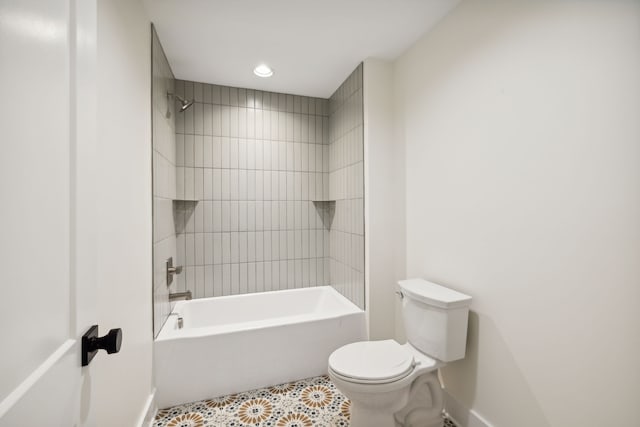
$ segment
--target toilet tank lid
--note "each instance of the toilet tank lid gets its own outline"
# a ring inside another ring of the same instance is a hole
[[[398,284],[402,292],[413,299],[420,301],[426,304],[446,309],[465,307],[469,306],[472,298],[467,295],[423,279],[418,278],[399,281]]]

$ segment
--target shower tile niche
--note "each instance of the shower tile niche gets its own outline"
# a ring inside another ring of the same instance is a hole
[[[176,116],[176,198],[197,201],[174,210],[178,263],[184,265],[184,271],[177,279],[177,290],[191,290],[195,298],[287,289],[330,284],[330,230],[325,211],[313,202],[329,200],[329,150],[330,135],[329,100],[177,80],[175,84],[176,94],[196,101],[191,108]]]

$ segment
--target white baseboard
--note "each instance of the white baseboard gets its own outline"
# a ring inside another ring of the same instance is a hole
[[[157,406],[155,402],[155,395],[156,389],[154,388],[148,398],[141,413],[139,420],[137,424],[138,427],[151,427],[156,414],[158,410]]]
[[[460,427],[495,427],[475,411],[476,410],[468,409],[448,393],[444,389],[445,399],[445,411],[452,420]]]

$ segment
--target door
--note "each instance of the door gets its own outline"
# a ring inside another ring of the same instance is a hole
[[[94,218],[91,191],[96,128],[95,108],[96,5],[94,0],[0,0],[0,137],[2,148],[0,155],[0,249],[2,306],[0,313],[0,426],[74,426],[94,424],[90,411],[91,379],[90,366],[81,368],[81,335],[94,323],[95,241],[92,231]]]

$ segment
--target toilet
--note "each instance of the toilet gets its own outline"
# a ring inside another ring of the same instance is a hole
[[[465,358],[468,312],[472,297],[422,279],[411,279],[398,282],[398,292],[402,300],[402,316],[408,342],[402,345],[393,340],[355,342],[339,348],[330,355],[328,363],[329,377],[337,387],[351,402],[351,427],[443,427],[442,411],[444,406],[443,391],[436,372],[448,362]]]

